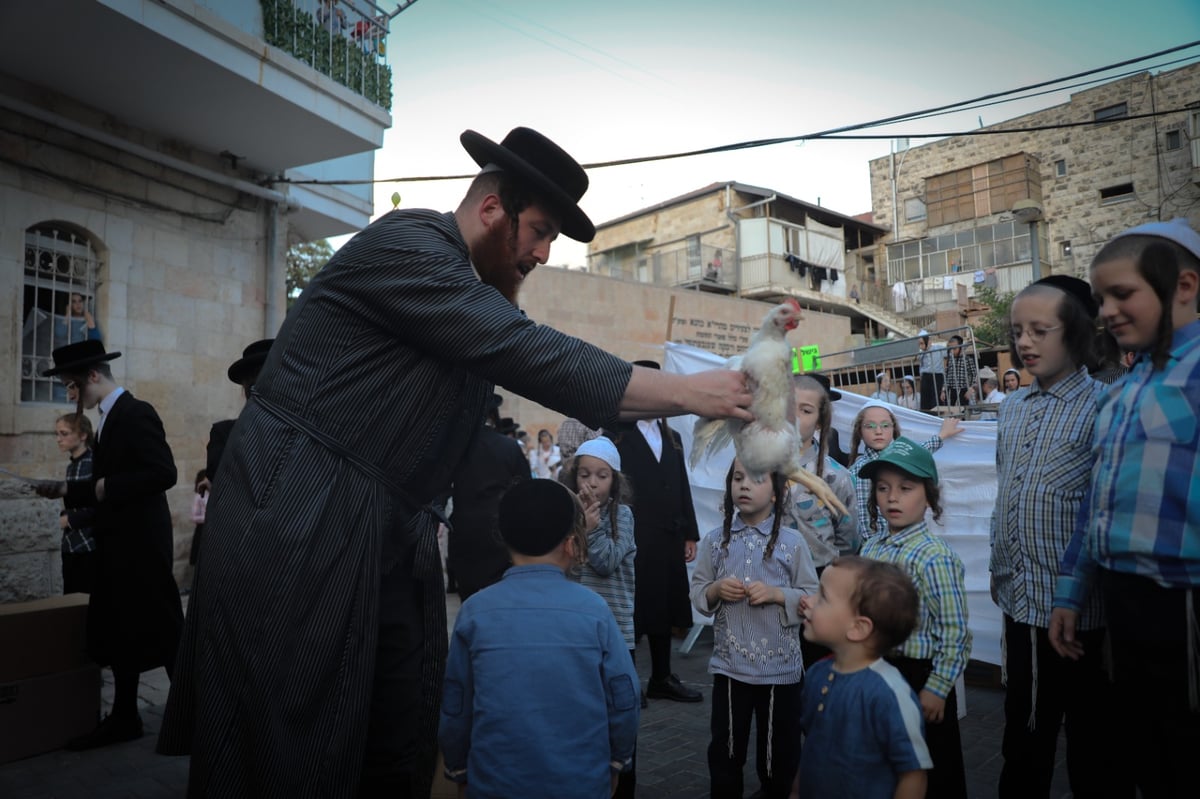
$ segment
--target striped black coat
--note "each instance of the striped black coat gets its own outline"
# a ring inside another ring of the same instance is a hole
[[[199,568],[158,748],[165,753],[191,752],[190,794],[226,797],[349,797],[356,793],[364,754],[377,633],[381,564],[393,556],[411,511],[388,487],[253,400],[244,409],[231,436],[210,501]],[[389,213],[348,242],[314,279],[286,318],[255,387],[262,398],[338,441],[351,453],[375,466],[420,503],[442,494],[482,418],[494,383],[595,426],[612,422],[631,373],[630,364],[528,319],[475,274],[453,215],[415,210]],[[432,718],[421,718],[435,729],[442,666],[437,662]],[[444,601],[439,612],[444,647]]]

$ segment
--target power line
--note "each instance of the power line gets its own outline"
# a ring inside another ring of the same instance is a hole
[[[820,140],[871,140],[901,138],[942,138],[947,137],[1001,135],[1111,124],[1179,113],[1189,109],[1183,108],[1135,115],[1099,122],[1091,120],[1042,126],[908,134],[897,132],[882,134],[856,134],[855,131],[891,125],[993,104],[1001,98],[1009,97],[1011,101],[1034,96],[1010,97],[1124,67],[1199,46],[1200,40],[1066,76],[936,107],[801,135],[752,140],[680,152],[641,156],[582,164],[586,170],[670,160],[751,149],[786,143]],[[282,178],[271,182],[299,185],[368,185],[381,183],[433,182],[474,178],[476,172],[462,174],[350,180],[298,180]],[[1061,91],[1068,87],[1061,87],[1049,91]]]

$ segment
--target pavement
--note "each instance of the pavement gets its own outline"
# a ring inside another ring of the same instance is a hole
[[[142,739],[88,752],[57,751],[0,766],[0,796],[4,799],[162,799],[186,796],[188,758],[160,756],[153,752],[169,686],[164,669],[143,673],[139,689],[139,705],[146,732]],[[711,629],[704,630],[689,654],[673,652],[672,667],[682,681],[705,694],[702,703],[686,704],[654,699],[641,716],[637,771],[638,797],[705,797],[709,791],[705,751],[708,744],[712,680],[706,669],[712,649]],[[970,799],[994,798],[1002,761],[1000,753],[1003,724],[1003,689],[994,684],[993,668],[969,668],[965,717],[960,721]],[[1065,770],[1065,743],[1060,735],[1052,799],[1070,797]],[[753,737],[745,771],[747,796],[758,788],[754,768],[754,744]],[[637,653],[638,670],[644,681],[649,676],[650,655],[644,640]],[[102,698],[105,711],[112,702],[111,674],[106,671]],[[447,597],[451,626],[460,602],[455,595]]]

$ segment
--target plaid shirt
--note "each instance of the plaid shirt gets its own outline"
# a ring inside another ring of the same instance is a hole
[[[91,516],[91,508],[69,508],[64,511],[68,515],[69,527],[63,531],[62,544],[62,551],[71,554],[95,551],[96,545],[90,524]],[[66,482],[90,482],[92,475],[92,452],[89,447],[78,459],[71,459],[66,469]]]
[[[875,535],[876,530],[871,529],[871,522],[869,511],[871,500],[871,480],[859,477],[859,472],[863,465],[872,461],[879,457],[880,451],[876,451],[864,446],[865,453],[852,463],[849,469],[854,482],[857,505],[857,521],[859,542],[865,541],[869,537]],[[936,453],[943,445],[943,441],[937,434],[921,445],[931,453]],[[878,519],[878,529],[881,530],[886,527],[886,522],[882,519]]]
[[[917,628],[896,653],[906,657],[932,660],[932,670],[924,687],[941,698],[946,697],[965,668],[970,654],[971,644],[965,593],[965,569],[962,562],[942,538],[931,533],[925,521],[909,527],[872,538],[864,544],[861,556],[894,564],[904,569],[913,580],[920,598],[920,609]]]
[[[1200,471],[1200,321],[1174,331],[1171,354],[1165,369],[1155,372],[1149,358],[1142,354],[1125,379],[1111,386],[1101,398],[1095,428],[1097,459],[1092,474],[1089,499],[1063,558],[1054,601],[1055,605],[1081,611],[1096,565],[1112,571],[1147,576],[1168,589],[1200,587],[1200,503],[1195,500]]]
[[[945,367],[945,385],[947,389],[956,389],[965,390],[976,382],[976,366],[974,358],[960,352],[959,356],[947,355]]]
[[[998,489],[990,527],[991,555],[989,569],[995,584],[999,607],[1016,622],[1048,628],[1059,564],[1072,535],[1090,479],[1096,400],[1105,387],[1088,376],[1086,369],[1082,368],[1045,390],[1038,381],[1011,394],[999,407],[996,454]],[[1093,629],[1103,624],[1097,595],[1088,605],[1082,619],[1082,629]]]

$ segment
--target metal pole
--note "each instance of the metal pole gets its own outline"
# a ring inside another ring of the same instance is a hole
[[[1032,272],[1034,281],[1039,280],[1043,277],[1042,273],[1039,253],[1038,230],[1038,221],[1029,223],[1031,254]]]

